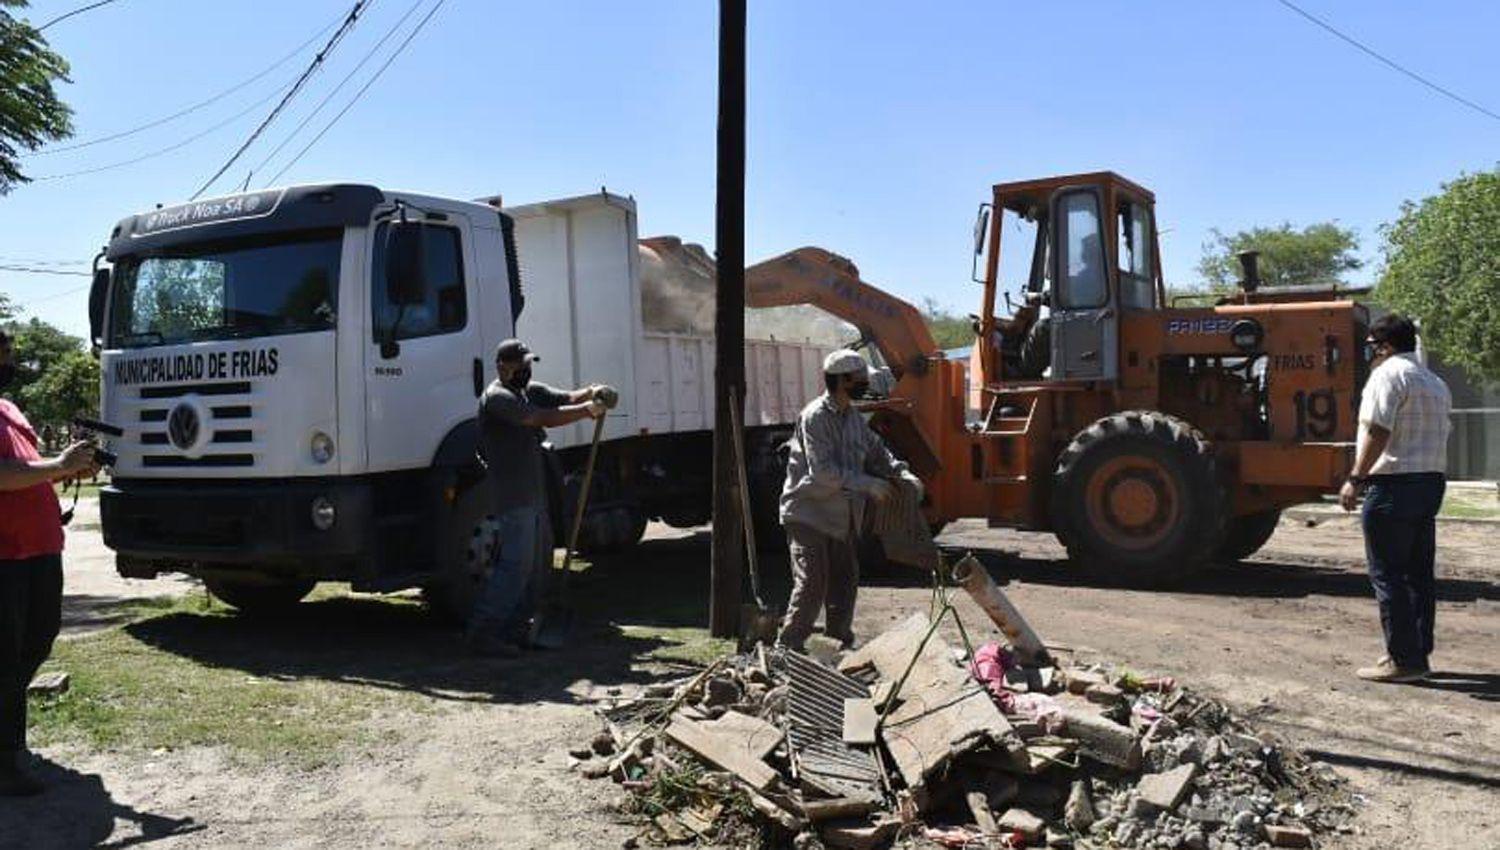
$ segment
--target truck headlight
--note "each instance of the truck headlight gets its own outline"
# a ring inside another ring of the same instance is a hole
[[[321,431],[316,431],[311,440],[311,456],[317,464],[327,464],[334,456],[336,447],[332,437]]]
[[[336,510],[332,501],[327,496],[316,496],[311,503],[311,518],[313,526],[320,531],[329,531],[336,523]]]

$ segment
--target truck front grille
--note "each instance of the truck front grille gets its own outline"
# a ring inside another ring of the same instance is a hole
[[[238,381],[185,385],[172,385],[140,388],[139,395],[142,403],[137,415],[142,426],[138,443],[145,449],[140,460],[145,468],[205,468],[250,467],[255,465],[255,455],[249,451],[227,452],[212,451],[196,458],[189,458],[176,452],[168,432],[168,423],[174,400],[190,394],[207,397],[249,396],[253,389],[251,382]],[[233,445],[243,446],[255,443],[254,407],[245,400],[225,398],[223,403],[210,405],[208,421],[200,423],[200,427],[211,429],[210,444],[215,447]]]

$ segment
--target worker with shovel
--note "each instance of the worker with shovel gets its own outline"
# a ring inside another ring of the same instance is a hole
[[[532,380],[531,364],[539,359],[520,340],[507,339],[496,350],[497,379],[482,394],[479,417],[481,452],[488,466],[489,486],[494,488],[499,538],[490,575],[475,603],[466,631],[466,641],[476,654],[495,657],[515,657],[526,640],[533,602],[532,584],[551,563],[553,547],[542,429],[567,425],[588,418],[601,418],[616,393],[602,384],[564,392]]]
[[[867,499],[883,502],[893,495],[891,479],[906,478],[921,484],[902,462],[897,461],[852,403],[869,390],[870,369],[862,354],[845,348],[829,354],[823,364],[826,391],[802,410],[790,442],[787,475],[780,501],[780,518],[788,537],[794,585],[777,643],[799,650],[812,632],[820,608],[826,608],[825,634],[849,646],[855,641],[852,626],[859,574],[855,548]]]

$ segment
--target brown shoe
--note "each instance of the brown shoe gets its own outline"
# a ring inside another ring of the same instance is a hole
[[[1354,674],[1360,679],[1377,682],[1396,683],[1408,683],[1423,680],[1427,675],[1429,671],[1419,668],[1411,668],[1398,666],[1389,656],[1384,656],[1370,667],[1359,668]]]

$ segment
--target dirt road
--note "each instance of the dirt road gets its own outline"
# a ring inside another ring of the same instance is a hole
[[[150,648],[260,680],[330,683],[346,694],[400,694],[364,720],[362,734],[314,769],[274,761],[248,763],[220,746],[144,751],[127,741],[107,748],[60,747],[43,750],[54,787],[45,797],[0,806],[0,847],[66,847],[147,843],[153,847],[617,847],[634,832],[609,813],[614,787],[569,774],[565,750],[594,728],[587,698],[609,687],[631,687],[668,671],[645,657],[669,633],[700,625],[707,584],[706,536],[672,534],[588,572],[576,586],[586,625],[568,650],[511,662],[476,662],[460,654],[454,636],[411,610],[364,598],[308,603],[291,619],[273,624],[176,614],[126,626],[130,638]],[[1358,527],[1343,518],[1312,528],[1286,521],[1256,563],[1214,569],[1179,591],[1154,593],[1093,586],[1070,577],[1050,537],[994,532],[970,523],[951,528],[943,542],[976,550],[1048,640],[1130,663],[1143,672],[1169,673],[1227,699],[1339,769],[1369,800],[1355,834],[1337,839],[1334,848],[1500,848],[1500,601],[1500,526],[1451,525],[1441,531],[1437,677],[1424,687],[1379,686],[1355,681],[1349,671],[1380,654],[1376,613],[1360,563]],[[80,627],[113,602],[71,598],[78,587],[89,597],[182,591],[188,583],[111,586],[97,539],[79,530],[68,550],[70,618]],[[862,593],[856,630],[867,636],[927,604],[928,589],[900,575],[869,578]],[[983,616],[963,599],[964,620],[977,631]]]

